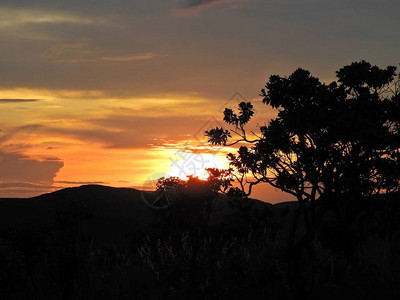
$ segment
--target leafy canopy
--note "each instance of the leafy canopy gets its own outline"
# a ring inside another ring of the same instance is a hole
[[[322,83],[307,70],[297,69],[289,77],[271,76],[260,94],[263,103],[277,110],[277,116],[269,121],[267,125],[259,126],[259,134],[248,137],[245,127],[254,115],[254,108],[250,102],[240,102],[237,113],[227,107],[224,112],[224,122],[235,126],[232,132],[219,127],[206,132],[210,143],[217,145],[227,145],[242,144],[236,154],[229,154],[228,158],[244,195],[250,195],[253,185],[264,182],[295,196],[301,205],[318,200],[357,199],[379,193],[392,193],[399,190],[400,170],[399,160],[400,138],[400,99],[396,77],[396,68],[392,66],[382,69],[367,62],[362,61],[345,66],[336,72],[337,81],[328,84]],[[231,135],[236,134],[233,141]]]

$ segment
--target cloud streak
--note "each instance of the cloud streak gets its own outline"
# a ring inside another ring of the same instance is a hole
[[[191,17],[196,16],[202,11],[211,7],[221,4],[226,4],[241,3],[248,2],[248,0],[182,0],[177,2],[177,7],[174,12],[174,16],[179,17]],[[231,6],[232,8],[236,8],[238,6]]]
[[[54,60],[54,62],[74,63],[102,61],[119,62],[120,62],[143,61],[152,59],[161,55],[157,54],[151,52],[149,53],[142,54],[138,55],[122,56],[111,56],[96,58],[76,58],[66,59]]]
[[[120,62],[143,61],[152,59],[161,56],[165,56],[153,52],[149,52],[137,54],[121,55],[105,55],[103,50],[98,48],[94,48],[90,45],[83,43],[62,43],[60,44],[56,44],[49,49],[43,52],[42,55],[43,56],[54,62],[67,63],[94,62],[99,61]]]
[[[3,103],[17,103],[34,102],[41,100],[39,99],[15,99],[7,98],[5,99],[0,99],[0,104]]]
[[[3,103],[21,103],[32,102],[36,102],[42,99],[17,99],[19,98],[14,99],[10,98],[5,98],[7,99],[0,99],[0,104]]]
[[[129,61],[146,60],[151,59],[161,55],[159,55],[154,53],[150,53],[152,52],[141,55],[123,56],[107,57],[103,57],[100,59],[106,61],[125,62]]]

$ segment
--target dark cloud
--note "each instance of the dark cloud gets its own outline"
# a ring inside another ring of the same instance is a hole
[[[221,2],[217,0],[183,0],[185,1],[181,1],[183,7],[195,7],[205,5],[205,4],[216,3]]]
[[[174,15],[180,17],[189,17],[198,15],[201,11],[207,8],[220,4],[230,4],[243,2],[247,2],[249,0],[181,0],[178,4],[178,8],[175,10]]]
[[[211,6],[223,3],[243,2],[248,1],[246,0],[183,0],[181,1],[180,2],[180,6],[184,8],[190,8],[206,6]]]
[[[16,182],[39,183],[45,182],[46,183],[52,183],[54,178],[59,170],[63,167],[63,161],[52,159],[37,160],[24,155],[20,153],[9,153],[0,150],[0,181],[5,182]]]
[[[9,98],[11,99],[0,99],[0,103],[20,103],[31,102],[35,102],[40,100],[42,99],[13,99]]]
[[[52,159],[37,160],[20,153],[11,153],[0,150],[0,197],[12,197],[13,194],[21,196],[30,196],[41,193],[53,188],[54,179],[57,173],[63,166],[63,161]]]

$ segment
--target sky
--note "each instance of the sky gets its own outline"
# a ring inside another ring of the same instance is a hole
[[[260,102],[259,94],[271,74],[289,75],[298,67],[306,68],[325,82],[334,81],[335,71],[346,64],[364,59],[381,67],[400,63],[400,20],[398,16],[400,4],[399,0],[329,0],[151,0],[130,0],[0,0],[0,197],[28,197],[66,187],[84,184],[98,184],[149,189],[155,178],[165,175],[182,176],[192,174],[203,176],[204,167],[227,167],[226,154],[236,150],[229,148],[211,148],[205,144],[204,130],[221,125],[223,107],[234,107],[243,99],[254,102],[256,113],[253,128],[268,121],[276,113]],[[253,197],[271,202],[285,201],[289,197],[266,186],[257,188]]]

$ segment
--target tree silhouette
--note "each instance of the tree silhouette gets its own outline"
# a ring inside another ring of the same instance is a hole
[[[231,186],[230,170],[221,170],[213,168],[206,169],[209,175],[206,180],[202,180],[194,176],[188,176],[187,181],[176,177],[160,178],[157,183],[157,192],[161,194],[160,201],[164,203],[169,201],[170,205],[156,214],[160,217],[165,219],[168,223],[169,231],[171,226],[176,226],[182,228],[198,231],[196,230],[206,231],[212,212],[221,206],[220,192],[226,192]],[[175,199],[165,199],[169,197]]]
[[[307,70],[298,69],[288,77],[271,76],[259,95],[263,97],[263,103],[277,110],[277,116],[269,121],[268,125],[258,127],[260,132],[249,137],[245,127],[255,113],[251,102],[240,102],[237,113],[227,107],[224,112],[224,121],[236,128],[232,132],[219,127],[206,132],[210,143],[217,145],[226,145],[243,144],[236,154],[229,153],[228,157],[244,196],[250,195],[254,185],[264,182],[296,197],[304,215],[306,227],[310,230],[317,221],[316,207],[323,205],[333,207],[341,218],[346,217],[341,203],[358,201],[377,194],[391,194],[399,191],[400,167],[400,99],[396,77],[396,68],[392,66],[382,69],[363,61],[344,66],[336,73],[337,81],[329,84],[322,83]],[[232,134],[236,138],[231,142]]]

